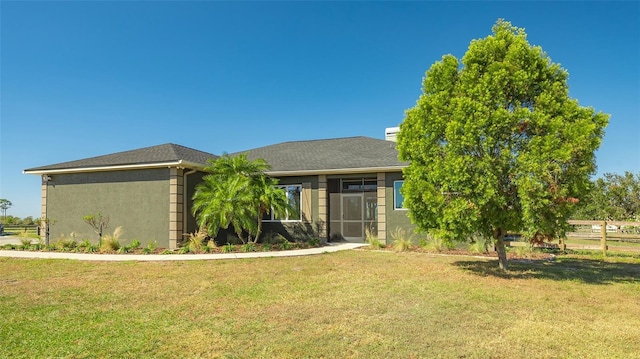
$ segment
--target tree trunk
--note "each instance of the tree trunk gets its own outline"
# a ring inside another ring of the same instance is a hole
[[[255,235],[253,243],[257,243],[262,231],[262,213],[260,213],[258,218],[256,235]]]
[[[499,268],[505,271],[508,271],[508,266],[505,247],[503,237],[504,239],[504,231],[500,228],[494,230],[495,247],[498,255],[499,263]]]

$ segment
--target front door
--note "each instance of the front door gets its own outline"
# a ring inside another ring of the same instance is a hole
[[[341,205],[342,217],[341,224],[342,234],[345,239],[349,241],[354,241],[361,242],[365,237],[367,228],[372,234],[377,235],[377,197],[375,192],[364,192],[366,193],[348,194],[342,194]]]
[[[364,228],[363,223],[363,208],[364,210],[363,201],[363,196],[362,192],[357,194],[342,194],[342,234],[345,239],[351,241],[358,240],[356,241],[361,241],[363,237],[363,232]]]

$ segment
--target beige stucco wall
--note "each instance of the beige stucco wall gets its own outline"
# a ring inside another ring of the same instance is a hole
[[[165,169],[152,169],[51,175],[51,180],[46,183],[46,208],[43,214],[50,220],[50,241],[54,241],[64,235],[68,237],[73,232],[78,240],[86,238],[97,242],[98,236],[81,218],[86,215],[99,212],[110,217],[110,225],[107,231],[112,232],[118,226],[122,226],[124,231],[122,237],[125,244],[136,238],[144,245],[155,240],[159,247],[169,247],[169,211],[170,207],[169,188],[169,168]]]

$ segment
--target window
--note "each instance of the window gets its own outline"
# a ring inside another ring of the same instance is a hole
[[[403,206],[404,198],[400,190],[402,186],[404,181],[402,180],[398,180],[400,181],[394,181],[394,208],[395,210],[402,209],[407,209]]]
[[[265,215],[264,221],[301,221],[302,201],[302,185],[278,185],[277,188],[281,188],[285,191],[291,207],[295,209],[294,213],[287,212],[284,217],[279,217],[275,215],[273,211],[271,211]]]

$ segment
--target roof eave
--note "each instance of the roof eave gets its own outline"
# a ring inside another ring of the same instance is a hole
[[[113,171],[128,170],[172,167],[181,168],[185,168],[201,170],[205,167],[205,165],[183,160],[176,161],[165,162],[121,165],[105,166],[83,167],[74,168],[52,169],[30,170],[23,170],[23,174],[32,174],[36,175],[51,174],[76,173],[99,172]]]
[[[315,175],[327,175],[350,174],[368,173],[389,172],[396,172],[400,171],[408,165],[401,165],[399,166],[368,167],[358,168],[345,168],[331,169],[309,170],[280,171],[267,171],[266,174],[277,177],[280,176],[292,176]]]

